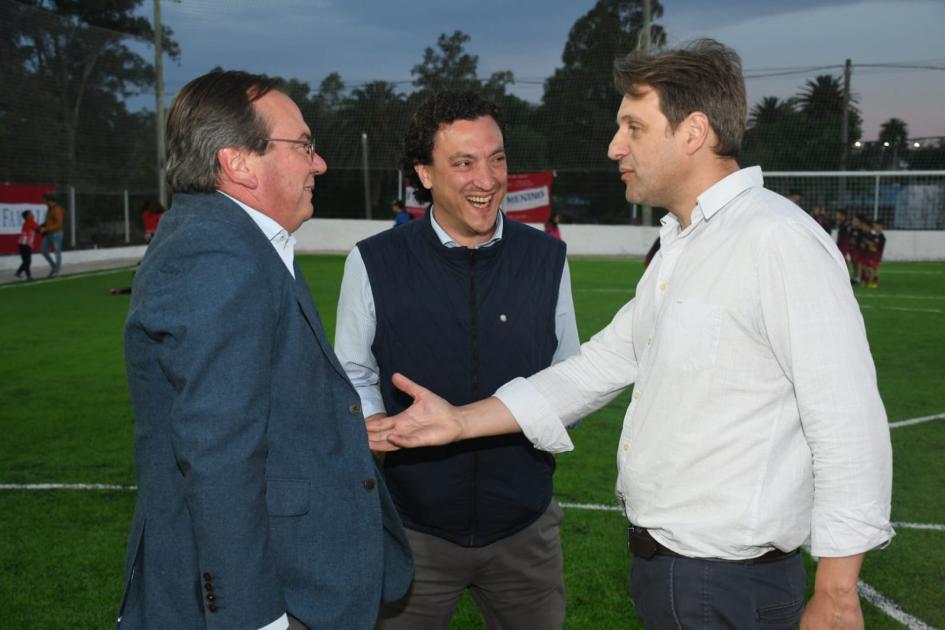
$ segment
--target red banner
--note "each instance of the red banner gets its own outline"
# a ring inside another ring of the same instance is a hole
[[[22,213],[27,210],[32,211],[37,222],[42,223],[45,219],[47,208],[42,201],[42,195],[55,189],[50,185],[0,184],[0,254],[12,254],[18,252],[17,241],[23,222]],[[38,246],[38,241],[34,244],[34,250]]]
[[[531,173],[509,174],[508,179],[508,190],[502,207],[508,217],[517,221],[533,223],[544,223],[551,214],[551,193],[553,172],[537,172]],[[426,210],[426,206],[415,199],[412,187],[407,187],[405,195],[405,206],[407,211],[416,218],[423,215]]]

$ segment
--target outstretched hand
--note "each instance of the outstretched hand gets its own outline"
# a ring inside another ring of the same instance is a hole
[[[384,419],[392,423],[392,427],[378,425],[377,437],[396,447],[415,447],[441,445],[457,441],[463,438],[463,426],[458,409],[442,398],[399,373],[394,373],[392,383],[399,389],[414,399],[410,407],[399,414]]]

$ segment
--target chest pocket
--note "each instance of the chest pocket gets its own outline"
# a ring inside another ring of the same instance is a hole
[[[658,325],[659,333],[659,344],[656,355],[657,361],[675,369],[686,370],[699,370],[709,368],[715,365],[717,361],[721,326],[722,310],[720,306],[694,301],[676,301],[669,306]]]

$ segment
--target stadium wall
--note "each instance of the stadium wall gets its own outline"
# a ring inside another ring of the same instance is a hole
[[[644,256],[659,233],[657,227],[606,225],[585,225],[567,224],[560,227],[570,255],[587,256]],[[360,240],[390,227],[392,222],[388,220],[380,221],[341,219],[311,219],[295,235],[297,240],[296,251],[303,253],[346,253]],[[884,259],[902,261],[945,260],[945,231],[905,231],[891,230],[886,232],[887,240]],[[142,258],[145,249],[144,245],[135,246],[65,251],[63,257],[67,272],[70,264],[87,264],[105,267],[109,261],[123,264]],[[19,255],[0,256],[0,271],[12,273],[20,264]],[[33,254],[34,275],[41,277],[48,266],[42,256]],[[539,229],[540,224],[530,224]]]

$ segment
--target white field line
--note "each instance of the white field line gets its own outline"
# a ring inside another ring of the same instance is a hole
[[[132,485],[104,484],[80,484],[47,483],[43,484],[0,484],[0,490],[103,490],[126,491],[136,491],[136,486]],[[570,509],[597,511],[622,512],[622,509],[617,505],[595,504],[582,503],[562,502],[558,504],[563,508]],[[895,528],[940,531],[945,531],[945,524],[930,524],[906,522],[893,522],[892,524]]]
[[[137,488],[133,485],[105,484],[97,483],[77,483],[73,484],[61,483],[18,484],[5,484],[0,484],[0,490],[102,490],[135,491]]]
[[[929,270],[907,270],[885,269],[881,272],[884,274],[916,275],[945,275],[945,271]]]
[[[945,300],[945,295],[910,295],[866,293],[856,296],[860,299],[903,299],[926,300]]]
[[[574,292],[608,293],[627,293],[631,294],[635,292],[634,287],[616,288],[579,288],[572,288],[573,293]]]
[[[928,524],[908,522],[902,522],[894,521],[891,523],[895,528],[904,529],[928,530],[939,531],[945,531],[945,524]]]
[[[878,608],[888,616],[901,623],[911,630],[934,630],[933,627],[903,611],[900,606],[883,595],[870,585],[862,581],[858,581],[858,592],[863,598]]]
[[[0,284],[0,290],[20,287],[24,288],[31,287],[44,286],[53,283],[62,282],[77,279],[111,274],[133,270],[136,266],[129,266],[120,268],[98,271],[72,274],[65,276],[60,276],[53,278],[42,278],[32,282],[23,281]]]
[[[914,425],[945,418],[945,412],[942,413],[894,422],[889,423],[890,430],[902,427]]]
[[[929,313],[933,313],[940,314],[945,313],[945,311],[938,309],[917,308],[886,306],[875,306],[867,304],[860,304],[860,309],[889,310],[906,312]]]

